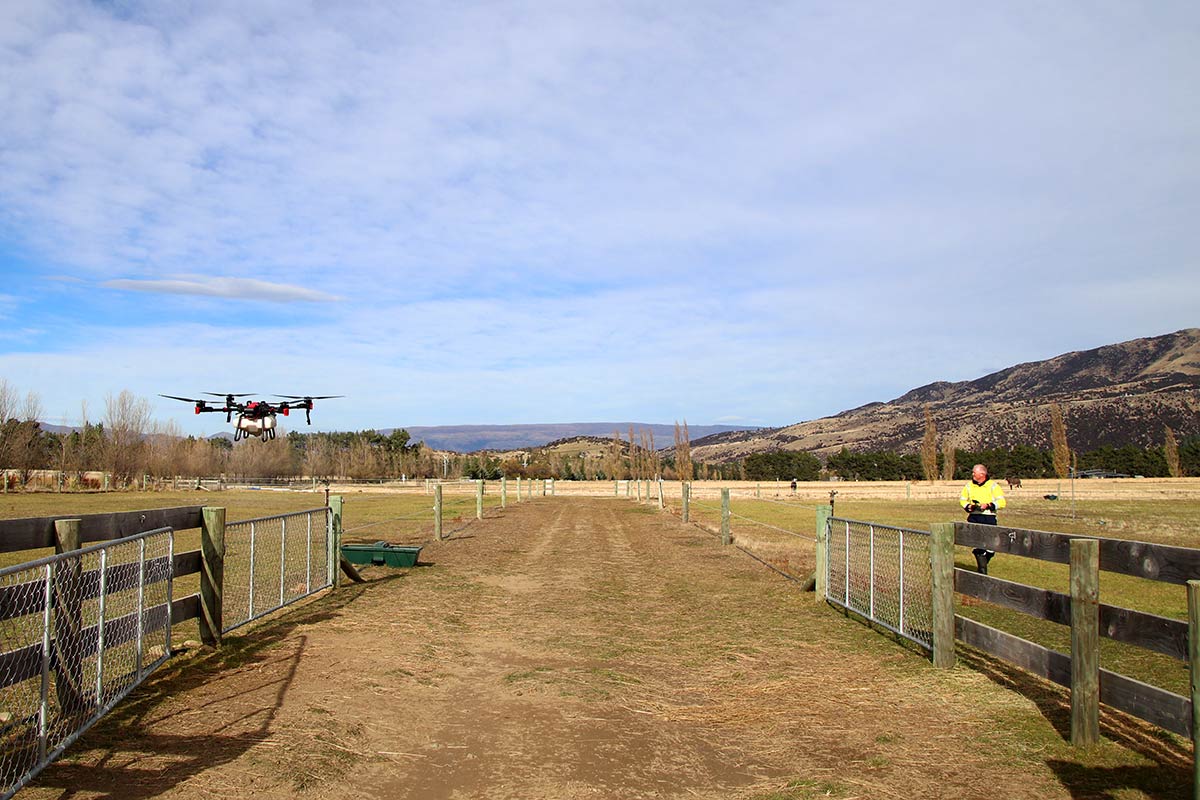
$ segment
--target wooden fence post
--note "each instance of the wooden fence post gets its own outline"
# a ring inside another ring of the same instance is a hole
[[[630,484],[632,482],[628,479],[626,479],[626,492],[625,494],[626,498],[631,498],[632,488]]]
[[[341,544],[343,529],[343,512],[344,498],[340,496],[329,496],[329,504],[332,523],[331,534],[329,538],[329,549],[328,562],[331,573],[329,577],[329,583],[335,589],[340,586],[342,572],[341,567]]]
[[[723,545],[730,545],[732,541],[730,523],[730,489],[725,488],[721,490],[722,501],[721,510],[721,541]]]
[[[1090,745],[1099,742],[1099,541],[1092,539],[1071,539],[1070,545],[1071,641],[1071,744],[1078,746]]]
[[[501,508],[505,510],[507,503],[507,491],[506,476],[501,476]]]
[[[484,481],[480,478],[477,482],[476,493],[476,515],[478,520],[482,520],[483,516]]]
[[[684,523],[688,523],[690,520],[690,483],[684,482],[682,485],[682,507],[681,518]]]
[[[832,516],[833,510],[832,505],[817,505],[815,533],[816,540],[815,551],[814,599],[818,602],[822,602],[826,599],[828,572],[828,534],[829,520]]]
[[[658,506],[659,510],[663,510],[665,508],[663,488],[663,482],[660,477],[657,482],[658,494]]]
[[[756,483],[755,494],[756,499],[761,499],[761,483]]]
[[[202,565],[200,587],[201,612],[199,622],[201,640],[205,645],[218,646],[222,643],[223,627],[223,585],[224,581],[226,509],[222,507],[203,507],[202,512],[201,543]]]
[[[637,500],[638,504],[642,502],[642,483],[640,479],[636,481]]]
[[[521,476],[517,474],[516,479],[516,493],[517,501],[520,502],[522,498],[521,495]]]
[[[1192,703],[1193,778],[1193,800],[1200,800],[1200,580],[1188,580],[1187,585],[1187,597],[1189,620],[1188,638],[1190,679],[1190,695]]]
[[[954,553],[955,523],[934,523],[931,527],[930,552],[932,572],[932,613],[933,665],[940,668],[952,668],[955,662],[954,583]]]
[[[434,485],[434,530],[435,540],[440,541],[443,539],[443,486],[439,483]]]
[[[614,480],[614,496],[619,496],[619,480]]]
[[[82,598],[82,565],[78,558],[55,565],[53,584],[54,625],[52,649],[56,689],[64,715],[86,715],[91,704],[83,687]],[[61,519],[54,522],[56,553],[67,553],[81,548],[80,519]],[[97,705],[102,704],[97,697]]]

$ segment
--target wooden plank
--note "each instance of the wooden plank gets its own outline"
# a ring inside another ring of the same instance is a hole
[[[194,593],[182,598],[174,599],[172,603],[172,619],[173,625],[192,619],[199,619],[201,615],[201,599],[199,593]]]
[[[997,578],[960,568],[955,568],[955,589],[960,593],[1036,617],[1065,625],[1070,624],[1070,597],[1063,593],[1038,588]]]
[[[42,646],[40,641],[35,644],[7,652],[0,653],[0,689],[4,688],[41,675]]]
[[[964,617],[955,616],[956,637],[963,643],[1002,659],[1036,675],[1069,688],[1071,673],[1069,656]]]
[[[183,530],[201,527],[200,506],[191,506],[102,514],[80,515],[65,514],[47,517],[0,520],[0,553],[54,547],[54,524],[57,519],[80,519],[80,543],[107,541],[162,527],[171,527],[177,530]]]
[[[1200,549],[1188,548],[1119,539],[1100,539],[1100,570],[1182,585],[1188,580],[1200,578]],[[957,522],[955,526],[957,544],[964,546],[981,547],[1014,555],[1067,564],[1069,560],[1069,541],[1076,538],[1091,538],[1051,532]]]
[[[1164,654],[1183,661],[1188,661],[1188,622],[1129,609],[1100,604],[1100,633],[1105,637]]]
[[[174,557],[174,575],[176,578],[187,575],[200,573],[202,569],[202,551],[198,549],[192,551],[188,551],[181,553],[176,553]]]
[[[1066,594],[1008,581],[956,567],[955,574],[956,592],[1062,625],[1070,625],[1070,597]],[[1164,654],[1185,661],[1188,657],[1187,644],[1188,626],[1186,622],[1121,607],[1099,604],[1101,636]]]
[[[1171,731],[1181,736],[1190,737],[1192,733],[1191,702],[1187,698],[1114,672],[1101,669],[1100,674],[1100,701],[1109,706]]]

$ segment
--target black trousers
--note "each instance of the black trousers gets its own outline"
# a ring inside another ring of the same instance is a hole
[[[997,525],[997,518],[995,514],[972,513],[968,515],[967,522],[972,523],[990,525]],[[994,552],[983,548],[974,548],[973,553],[977,556],[985,554],[989,554],[994,555]]]

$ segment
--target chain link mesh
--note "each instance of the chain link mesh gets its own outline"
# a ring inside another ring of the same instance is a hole
[[[927,648],[932,650],[932,575],[928,532],[837,518],[831,518],[827,531],[827,599]]]
[[[328,554],[329,530],[329,509],[323,508],[244,521],[227,524],[225,532],[225,564],[223,606],[224,628],[226,632],[329,586]]]
[[[166,528],[0,570],[0,719],[0,798],[9,798],[170,656],[169,611],[173,580],[173,530]]]

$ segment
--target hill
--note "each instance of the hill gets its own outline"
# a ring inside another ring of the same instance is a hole
[[[651,430],[659,443],[669,444],[673,441],[674,425],[621,422],[602,422],[598,423],[575,423],[508,425],[416,426],[406,427],[413,441],[422,441],[432,449],[465,453],[483,450],[496,451],[511,451],[543,446],[555,441],[584,436],[610,440],[615,430],[625,437],[631,425],[638,434],[644,431]],[[724,425],[689,425],[692,438],[743,429]]]
[[[827,417],[780,428],[721,433],[693,440],[692,457],[718,463],[736,460],[750,454],[778,450],[804,450],[823,456],[846,447],[853,451],[876,450],[917,451],[924,431],[924,407],[930,407],[942,437],[957,447],[974,450],[1026,444],[1041,448],[1050,448],[1050,404],[1057,401],[1064,410],[1071,448],[1085,452],[1102,446],[1162,444],[1164,425],[1170,425],[1180,438],[1200,434],[1200,329],[1192,328],[1161,336],[1144,338],[1013,366],[972,381],[930,383],[887,402],[874,402]]]

